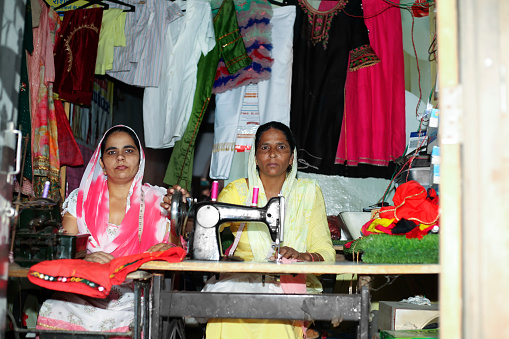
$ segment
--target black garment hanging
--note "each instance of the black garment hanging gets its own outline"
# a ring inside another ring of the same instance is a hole
[[[78,8],[80,9],[85,8],[90,6],[96,4],[103,6],[103,10],[107,10],[110,6],[106,3],[103,2],[106,1],[123,6],[128,7],[128,9],[125,9],[124,12],[134,12],[135,10],[135,6],[124,2],[119,0],[87,0],[87,4],[86,4]],[[79,0],[69,0],[54,9],[55,11],[72,4],[78,1]]]

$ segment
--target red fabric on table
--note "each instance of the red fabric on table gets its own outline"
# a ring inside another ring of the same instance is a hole
[[[33,283],[42,287],[54,290],[76,293],[98,298],[104,298],[109,294],[111,287],[109,264],[104,264],[88,262],[80,259],[59,259],[61,260],[45,261],[41,262],[31,267],[28,274],[28,279]]]
[[[396,219],[396,221],[403,219],[414,221],[420,224],[433,225],[438,224],[439,214],[439,200],[435,190],[430,188],[429,192],[421,185],[416,181],[412,180],[400,185],[396,190],[394,198],[393,197],[394,206],[382,207],[377,215],[381,218],[390,219]]]
[[[118,285],[125,281],[127,274],[136,270],[145,262],[157,260],[163,260],[169,262],[181,262],[186,255],[186,251],[179,247],[174,247],[164,251],[143,253],[117,258],[106,264],[88,262],[80,259],[64,259],[41,262],[31,267],[28,274],[28,279],[33,283],[42,287],[54,290],[81,294],[98,298],[105,298],[110,292],[112,285]]]

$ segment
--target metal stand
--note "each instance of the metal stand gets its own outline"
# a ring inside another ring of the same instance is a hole
[[[151,312],[151,339],[166,338],[172,333],[172,338],[185,338],[185,334],[181,325],[181,319],[185,317],[208,318],[274,319],[299,320],[326,320],[335,322],[348,321],[358,321],[357,339],[368,339],[370,294],[367,286],[361,287],[361,294],[260,294],[238,293],[214,293],[202,292],[174,291],[172,287],[172,280],[160,274],[154,274],[152,287],[153,301]]]

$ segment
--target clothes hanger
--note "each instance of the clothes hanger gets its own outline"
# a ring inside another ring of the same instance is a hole
[[[128,7],[128,9],[125,9],[124,12],[134,12],[135,10],[135,6],[124,2],[119,0],[87,0],[88,3],[78,8],[81,9],[85,8],[94,4],[97,4],[103,6],[103,10],[107,10],[110,6],[102,1],[106,1],[120,5]],[[66,2],[55,8],[55,10],[57,10],[73,3],[77,2],[79,0],[70,0]]]
[[[56,11],[64,7],[72,4],[80,0],[68,0],[57,7],[53,9]],[[109,6],[107,4],[101,3],[97,3],[104,6],[106,10]],[[88,6],[92,4],[90,0],[89,2],[88,0],[89,4],[83,6]]]
[[[277,1],[273,0],[267,0],[269,3],[277,6],[285,6],[287,5],[287,1],[285,0],[282,2]]]

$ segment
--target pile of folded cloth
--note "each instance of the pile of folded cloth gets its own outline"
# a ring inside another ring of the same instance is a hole
[[[361,228],[362,237],[344,245],[345,254],[350,255],[355,258],[361,258],[363,262],[370,263],[438,263],[438,257],[439,239],[438,235],[439,227],[439,197],[433,188],[426,189],[416,181],[409,181],[397,187],[393,201],[395,205],[383,207],[375,213],[373,218]]]

